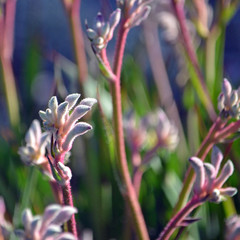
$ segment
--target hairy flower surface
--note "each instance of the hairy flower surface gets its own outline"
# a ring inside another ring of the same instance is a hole
[[[104,19],[101,13],[98,13],[97,17],[96,18],[96,23],[94,27],[95,28],[89,28],[87,23],[86,21],[87,35],[92,44],[93,49],[97,52],[101,51],[101,50],[107,46],[108,42],[112,39],[113,35],[113,33],[120,20],[121,14],[121,10],[118,8],[111,14],[108,21],[104,21]]]
[[[218,99],[218,108],[224,118],[228,118],[230,116],[234,118],[239,119],[240,117],[240,89],[236,90],[233,90],[231,85],[229,81],[226,79],[224,79],[222,85],[222,91],[219,96]]]
[[[83,117],[86,113],[90,111],[92,107],[98,100],[91,98],[86,98],[81,101],[77,106],[75,106],[81,94],[74,93],[69,95],[64,99],[66,100],[59,105],[56,96],[54,96],[49,100],[48,107],[45,111],[39,111],[39,114],[43,121],[43,124],[46,130],[52,133],[54,137],[54,141],[56,144],[57,150],[61,152],[66,152],[70,150],[72,146],[74,139],[78,136],[82,135],[92,129],[92,127],[90,124],[83,122],[78,122],[79,119]]]
[[[148,4],[152,1],[150,0],[117,0],[117,4],[121,9],[125,19],[126,19],[125,26],[123,27],[128,28],[132,28],[130,27],[138,26],[141,22],[147,18],[151,10],[151,8]]]
[[[73,240],[77,239],[70,233],[63,232],[61,227],[64,223],[70,219],[73,214],[77,213],[76,208],[69,206],[62,206],[55,204],[48,206],[45,210],[43,216],[33,216],[30,209],[25,209],[22,214],[22,222],[24,226],[24,230],[20,229],[15,229],[15,235],[21,240],[42,240],[46,239],[47,240]]]
[[[194,191],[195,195],[199,197],[213,202],[218,203],[224,200],[226,195],[231,197],[237,193],[237,189],[232,187],[223,188],[223,185],[226,181],[232,174],[234,170],[233,164],[230,159],[226,163],[219,174],[220,165],[222,161],[223,156],[220,150],[214,145],[212,152],[211,159],[211,163],[203,163],[201,159],[194,157],[190,158],[189,160],[196,173],[196,178],[194,187]]]
[[[42,133],[39,121],[38,120],[34,120],[31,125],[25,137],[26,145],[19,148],[18,152],[23,162],[28,165],[39,165],[44,163],[48,161],[45,157],[45,149],[48,142],[48,133]]]
[[[170,150],[174,150],[178,144],[179,140],[178,130],[174,123],[170,121],[164,111],[160,108],[156,111],[158,112],[148,114],[145,118],[145,124],[146,124],[149,131],[153,131],[157,138],[157,142],[161,143],[162,147],[165,147]]]
[[[240,238],[240,217],[236,215],[234,215],[227,219],[226,224],[227,232],[226,230],[226,235],[225,239],[228,240],[239,240]]]

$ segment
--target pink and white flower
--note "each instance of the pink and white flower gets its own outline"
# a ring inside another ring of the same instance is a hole
[[[223,167],[220,173],[219,172],[220,166],[223,159],[223,156],[220,150],[214,145],[212,152],[211,159],[211,163],[203,163],[203,161],[197,157],[191,157],[189,160],[196,173],[196,178],[194,188],[194,193],[197,197],[213,202],[218,203],[225,200],[225,196],[233,196],[237,193],[237,189],[233,187],[228,187],[224,188],[223,185],[229,177],[233,174],[234,168],[232,161],[228,160]]]

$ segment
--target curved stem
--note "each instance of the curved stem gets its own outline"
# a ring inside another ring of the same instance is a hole
[[[124,27],[124,21],[122,21],[120,25],[119,33],[117,43],[114,61],[113,72],[115,73],[116,77],[115,81],[111,81],[110,84],[112,97],[113,107],[113,120],[114,124],[115,140],[117,156],[118,160],[120,173],[123,181],[124,186],[126,190],[125,197],[130,207],[131,213],[138,237],[138,239],[142,239],[147,240],[149,238],[146,226],[140,205],[138,201],[137,197],[130,175],[128,167],[125,149],[124,137],[123,130],[122,113],[121,98],[121,92],[120,79],[122,64],[123,55],[127,36],[129,30]]]
[[[181,222],[196,208],[200,205],[201,205],[203,201],[197,197],[193,197],[186,205],[186,206],[177,213],[168,223],[162,232],[157,240],[166,240],[170,238],[170,237],[177,227],[181,226]]]
[[[191,42],[191,37],[187,28],[186,20],[184,12],[184,1],[182,0],[172,0],[172,4],[176,14],[177,19],[178,19],[183,39],[183,43],[187,56],[189,59],[195,72],[197,77],[196,80],[198,81],[196,84],[198,88],[199,88],[197,92],[205,107],[212,121],[214,121],[217,117],[210,97],[205,83],[204,78],[199,65],[196,53],[193,47],[192,40]]]
[[[210,129],[207,135],[201,145],[197,153],[196,152],[196,156],[204,161],[205,158],[208,153],[213,146],[216,142],[214,137],[217,131],[218,132],[225,124],[226,123],[222,121],[220,117],[218,117]],[[188,197],[190,193],[192,185],[193,185],[194,177],[195,176],[192,167],[189,167],[185,176],[182,189],[180,193],[178,201],[176,205],[175,206],[173,213],[175,213],[181,209],[184,203]]]

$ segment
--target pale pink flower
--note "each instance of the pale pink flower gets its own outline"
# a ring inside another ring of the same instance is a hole
[[[151,10],[151,8],[148,4],[152,1],[150,0],[117,0],[117,5],[121,8],[123,17],[127,20],[126,21],[124,27],[127,28],[131,28],[135,26],[137,26],[142,23],[141,22],[147,18]]]
[[[25,229],[17,229],[14,231],[16,236],[21,240],[45,240],[43,239],[50,240],[77,240],[71,233],[62,232],[62,225],[70,219],[73,214],[77,213],[77,209],[73,207],[69,206],[62,206],[57,204],[53,204],[48,206],[45,210],[43,216],[33,216],[30,209],[25,209],[22,214],[22,222]]]
[[[225,239],[228,240],[240,240],[240,217],[238,215],[234,215],[227,219],[226,224],[227,231],[226,232]]]
[[[223,81],[222,86],[222,91],[219,96],[218,99],[218,108],[221,113],[221,116],[225,118],[227,118],[230,116],[234,118],[239,119],[240,115],[240,89],[236,90],[233,90],[231,85],[229,81],[225,78]]]
[[[91,110],[92,106],[98,101],[93,98],[86,98],[81,101],[77,106],[75,106],[81,94],[74,93],[76,94],[71,94],[66,97],[64,102],[59,105],[56,96],[54,96],[49,100],[48,107],[45,111],[39,111],[39,114],[43,121],[43,124],[46,130],[52,134],[54,138],[55,147],[58,152],[68,152],[72,147],[73,142],[75,138],[87,132],[93,128],[90,124],[83,122],[79,122],[79,119],[83,117],[87,113]]]
[[[48,142],[49,137],[48,133],[42,133],[39,121],[38,120],[34,120],[31,125],[25,136],[26,146],[23,146],[19,148],[18,152],[23,162],[28,165],[39,165],[43,164],[47,162],[47,160],[45,156],[46,146]]]
[[[225,200],[225,196],[233,196],[237,193],[237,189],[233,187],[228,187],[224,188],[223,186],[226,181],[232,174],[234,170],[233,163],[229,159],[222,168],[221,172],[219,171],[223,156],[220,150],[214,145],[212,152],[211,159],[211,163],[205,163],[200,159],[196,157],[191,157],[189,160],[196,173],[196,178],[194,188],[194,194],[198,197],[202,199],[218,203]]]
[[[86,20],[87,35],[91,43],[94,50],[94,51],[98,52],[100,51],[107,46],[108,42],[112,39],[113,35],[113,33],[120,20],[121,14],[121,10],[118,8],[111,14],[108,21],[104,21],[104,19],[101,13],[99,12],[96,18],[96,23],[94,27],[95,28],[89,28],[87,22]]]

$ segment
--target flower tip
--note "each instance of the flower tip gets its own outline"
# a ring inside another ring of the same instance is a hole
[[[232,187],[229,187],[221,189],[221,194],[231,197],[233,197],[238,191],[236,188]]]
[[[211,157],[211,161],[216,170],[217,173],[219,170],[220,165],[223,159],[223,155],[219,148],[217,146],[213,146],[212,151]]]
[[[202,165],[202,163],[201,159],[200,159],[197,157],[194,156],[189,158],[189,162],[193,165]]]
[[[231,94],[232,88],[232,87],[229,81],[225,78],[224,79],[222,85],[222,92],[223,92],[225,96],[229,96]]]

